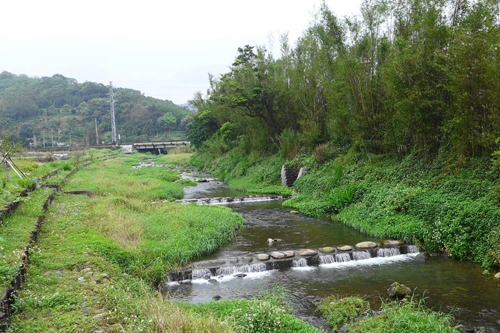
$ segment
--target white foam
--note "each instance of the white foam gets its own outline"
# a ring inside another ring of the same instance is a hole
[[[405,255],[399,255],[388,257],[376,257],[368,259],[360,260],[356,260],[345,262],[337,262],[329,264],[320,264],[320,268],[347,268],[351,267],[364,266],[381,265],[394,263],[399,262],[412,261],[417,254],[409,254]]]
[[[316,270],[318,268],[315,266],[306,266],[304,267],[291,267],[292,270],[296,271],[300,271],[304,272]]]
[[[190,283],[195,284],[210,284],[210,282],[206,279],[194,279],[190,281],[192,282]]]
[[[181,284],[177,281],[169,281],[171,282],[167,282],[166,285],[170,287],[178,286]]]

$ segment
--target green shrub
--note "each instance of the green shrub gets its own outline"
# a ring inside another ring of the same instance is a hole
[[[365,300],[359,297],[346,297],[344,298],[333,295],[323,300],[318,304],[318,308],[329,324],[335,332],[344,324],[352,321],[363,315],[367,314],[370,309],[369,303]]]
[[[459,326],[454,326],[451,324],[452,318],[449,314],[434,312],[424,307],[422,303],[417,303],[413,301],[402,301],[383,304],[381,313],[377,315],[366,318],[348,325],[347,332],[358,333],[370,332],[377,333],[401,332],[410,333],[434,332],[445,333],[458,333]]]

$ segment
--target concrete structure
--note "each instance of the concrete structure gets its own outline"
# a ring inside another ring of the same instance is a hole
[[[150,152],[154,154],[160,154],[163,149],[175,148],[175,147],[188,145],[191,142],[187,141],[157,141],[159,142],[155,142],[135,143],[133,144],[133,148],[140,152]]]

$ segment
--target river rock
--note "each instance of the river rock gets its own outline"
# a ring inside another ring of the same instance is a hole
[[[234,276],[237,278],[243,278],[247,276],[247,274],[241,273],[237,274]]]
[[[392,298],[396,298],[398,299],[403,298],[409,295],[412,293],[411,289],[404,285],[397,282],[394,282],[387,291],[389,297]]]
[[[295,252],[292,250],[287,250],[289,251],[285,251],[283,252],[285,256],[285,258],[290,258],[295,256]]]
[[[366,242],[361,242],[356,244],[355,247],[360,250],[372,249],[373,248],[377,247],[377,243],[369,241],[364,241]]]
[[[320,249],[323,253],[331,253],[335,251],[336,250],[332,247],[324,247]]]
[[[500,279],[500,272],[496,274],[495,273],[495,278],[498,279]]]
[[[275,259],[283,259],[285,256],[286,255],[282,252],[277,251],[273,251],[272,253],[271,251],[271,257]]]
[[[302,256],[310,256],[317,255],[317,251],[310,249],[300,249],[298,252],[299,255]]]
[[[419,253],[414,259],[415,261],[424,262],[428,261],[430,258],[430,257],[429,253],[425,252],[421,252],[423,253]]]
[[[405,242],[401,240],[396,240],[391,239],[387,240],[384,240],[383,243],[384,245],[389,246],[399,246],[405,244]]]
[[[353,247],[349,245],[340,245],[342,246],[337,246],[337,249],[341,251],[349,251],[353,250]]]
[[[262,261],[266,261],[270,259],[270,256],[268,254],[262,253],[263,254],[258,254],[257,257],[258,260]]]

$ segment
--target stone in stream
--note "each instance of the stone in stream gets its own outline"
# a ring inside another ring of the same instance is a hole
[[[500,279],[500,272],[496,274],[495,273],[495,278],[498,279]]]
[[[299,255],[302,256],[310,256],[317,255],[317,251],[310,249],[300,249],[298,252]]]
[[[272,253],[271,251],[271,257],[275,259],[281,259],[285,258],[285,254],[282,252],[277,251],[273,251]]]
[[[399,246],[405,244],[405,242],[401,240],[396,240],[391,239],[387,240],[384,240],[383,243],[384,245],[389,246]]]
[[[295,252],[292,250],[287,250],[289,251],[285,251],[283,252],[285,256],[285,258],[290,258],[295,256]]]
[[[257,259],[261,261],[265,261],[269,260],[270,256],[268,254],[262,253],[261,254],[257,254]]]
[[[397,282],[394,282],[387,291],[389,297],[392,298],[396,298],[398,299],[403,298],[409,295],[412,293],[411,289],[404,285]]]
[[[319,249],[324,253],[331,253],[335,251],[336,250],[332,247],[324,247]]]
[[[372,249],[373,248],[377,247],[377,243],[369,241],[364,241],[366,242],[361,242],[356,244],[355,247],[360,250]]]
[[[241,273],[237,274],[234,276],[237,278],[243,278],[247,276],[247,274]]]
[[[341,246],[337,246],[337,249],[341,251],[349,251],[353,250],[353,247],[349,245],[339,245]]]
[[[423,253],[419,253],[414,259],[415,261],[424,262],[428,261],[430,258],[430,257],[429,253],[425,252],[421,252]]]

